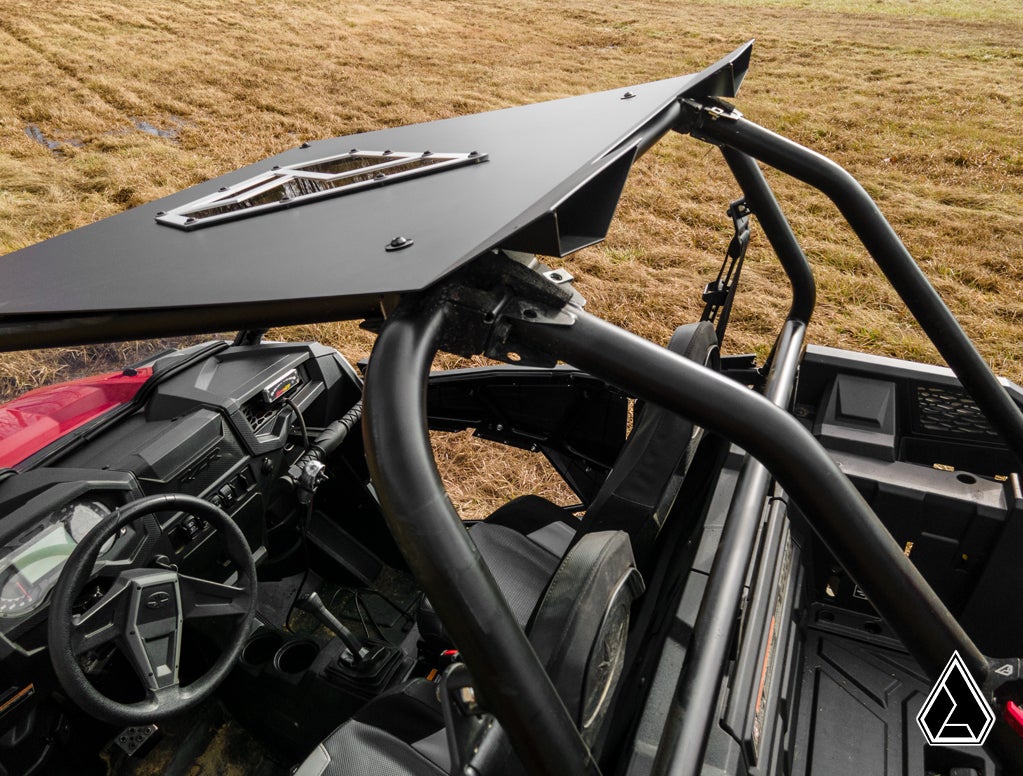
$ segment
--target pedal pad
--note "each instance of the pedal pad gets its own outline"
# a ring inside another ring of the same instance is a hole
[[[115,744],[129,756],[133,756],[149,743],[155,743],[154,735],[159,732],[159,727],[154,724],[140,726],[133,726],[125,728],[115,737]]]

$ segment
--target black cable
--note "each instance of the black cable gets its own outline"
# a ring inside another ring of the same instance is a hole
[[[424,596],[422,592],[417,593],[412,602],[405,608],[401,607],[384,594],[377,590],[371,589],[366,589],[363,594],[370,594],[378,596],[394,609],[406,619],[411,620],[414,616],[413,610],[417,608]]]
[[[359,597],[359,591],[356,591],[355,598],[357,609],[361,606],[365,609],[367,617],[382,641],[389,641],[382,628],[373,615],[372,611],[369,606],[361,601]],[[367,630],[367,637],[373,638],[369,633],[368,627]]]
[[[285,620],[284,629],[291,633],[295,633],[291,628],[290,623],[294,609],[308,578],[311,566],[311,559],[309,549],[307,533],[307,526],[311,519],[313,511],[313,505],[311,499],[307,506],[305,518],[300,520],[299,527],[304,558],[304,569],[301,581],[294,595]]]
[[[303,448],[304,452],[308,452],[311,448],[311,444],[306,423],[303,415],[298,407],[290,397],[284,397],[283,402],[291,408],[295,414],[299,423],[303,441]]]

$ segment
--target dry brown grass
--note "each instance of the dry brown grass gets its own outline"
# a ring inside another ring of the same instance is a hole
[[[730,3],[653,0],[601,3],[584,0],[485,2],[411,0],[345,4],[186,0],[128,5],[100,0],[78,0],[58,5],[0,0],[0,254],[133,206],[313,138],[344,134],[641,82],[701,68],[749,37],[758,37],[753,66],[738,104],[746,115],[834,157],[863,181],[997,372],[1023,381],[1023,217],[1019,209],[1023,193],[1023,25],[1016,0],[823,0],[734,0]],[[724,209],[737,192],[715,150],[688,139],[670,138],[639,162],[607,242],[565,260],[596,313],[661,342],[676,324],[699,314],[698,290],[715,271],[730,233]],[[827,203],[795,182],[771,178],[817,271],[820,301],[810,333],[811,341],[930,361],[938,357]],[[764,352],[786,306],[780,271],[756,235],[728,345],[730,350]],[[495,459],[444,447],[451,484],[502,483],[470,504],[468,514],[480,514],[510,491],[548,485],[517,453]],[[323,338],[354,358],[365,354],[371,341],[350,324],[285,331],[284,336]],[[54,366],[19,355],[0,364],[26,388]],[[25,135],[31,125],[62,146],[53,152]],[[177,139],[155,137],[136,128],[139,121],[174,133]]]

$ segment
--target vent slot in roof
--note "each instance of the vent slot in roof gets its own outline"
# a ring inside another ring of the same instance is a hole
[[[331,197],[389,184],[445,169],[486,161],[488,155],[475,152],[457,154],[424,152],[362,151],[354,149],[348,153],[275,169],[157,216],[156,222],[187,230]]]

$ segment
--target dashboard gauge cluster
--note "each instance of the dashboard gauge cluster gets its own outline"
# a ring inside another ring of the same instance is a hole
[[[65,562],[77,544],[112,511],[101,501],[86,498],[72,502],[49,514],[33,531],[33,535],[0,558],[0,617],[20,617],[33,611],[43,603],[55,585]],[[114,544],[113,536],[101,546],[100,557],[108,553]]]

